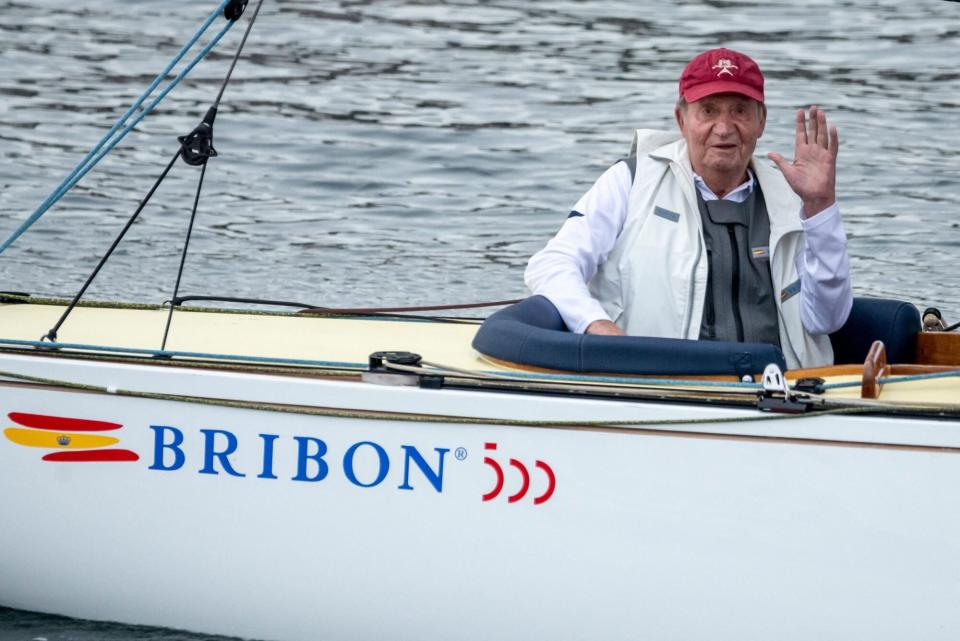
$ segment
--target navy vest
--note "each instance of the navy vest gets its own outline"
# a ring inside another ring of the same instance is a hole
[[[708,282],[699,339],[767,343],[780,346],[778,315],[770,272],[769,249],[770,228],[768,214],[758,184],[743,203],[726,200],[704,201],[697,189],[697,196],[708,259]]]

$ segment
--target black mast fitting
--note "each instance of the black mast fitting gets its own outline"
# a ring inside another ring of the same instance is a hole
[[[234,21],[238,20],[242,15],[248,3],[248,0],[233,0],[224,8],[224,16],[227,20]]]
[[[180,154],[185,163],[192,166],[199,166],[205,164],[208,159],[218,155],[213,146],[213,127],[217,112],[217,107],[212,105],[207,112],[200,124],[195,127],[188,135],[181,136],[177,139],[181,144],[181,150]]]

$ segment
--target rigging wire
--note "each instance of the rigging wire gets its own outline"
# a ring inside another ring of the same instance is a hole
[[[200,165],[201,169],[188,228],[184,243],[174,289],[161,344],[161,351],[165,350],[175,307],[171,302],[177,300],[187,254],[193,231],[208,161],[210,157],[215,157],[217,153],[213,146],[213,127],[220,102],[264,1],[259,0],[255,10],[249,21],[215,99],[201,123],[188,135],[179,138],[181,145],[181,155],[186,163],[192,165]],[[237,8],[241,14],[247,0],[242,0],[242,4]]]
[[[224,12],[235,0],[223,0],[216,10],[211,13],[194,34],[113,126],[36,209],[0,246],[0,255],[68,192],[140,122],[148,115],[213,48],[233,25],[236,20],[229,20],[227,24],[164,89],[161,94],[144,108],[133,121],[117,134],[120,129],[173,68],[189,51],[206,31],[217,16]]]
[[[172,299],[176,299],[179,291],[188,248],[192,234],[203,183],[207,166],[206,160],[202,163],[201,173],[199,179],[187,232],[185,239],[178,271]],[[174,310],[174,306],[171,304],[167,318],[160,350],[165,350],[170,327]]]
[[[217,108],[219,105],[225,90],[232,76],[234,69],[254,24],[258,16],[264,0],[258,0],[258,3],[244,33],[232,60],[229,68],[213,104],[213,108]]]
[[[202,121],[190,134],[178,138],[180,145],[176,152],[143,200],[56,323],[40,340],[56,343],[58,331],[145,207],[168,174],[178,158],[182,157],[188,165],[203,165],[176,281],[174,299],[178,291],[201,192],[207,159],[217,154],[212,145],[213,121],[216,114],[216,106],[212,106]],[[224,5],[224,10],[233,14],[227,24],[177,77],[176,82],[186,76],[200,60],[206,56],[238,19],[246,4],[245,0],[228,0]],[[167,94],[176,85],[172,82],[147,108],[123,130],[120,136],[99,153],[91,164],[72,179],[67,188],[74,186],[96,162],[112,150],[122,137],[145,117]],[[173,310],[171,306],[162,342],[165,347]],[[218,95],[219,99],[233,69],[232,65]],[[244,43],[254,20],[251,20],[240,46]]]
[[[514,299],[512,300],[488,301],[475,303],[417,306],[395,307],[344,308],[312,307],[301,310],[300,314],[317,314],[321,315],[334,314],[378,314],[388,312],[431,311],[458,310],[511,305],[519,302],[523,299]]]
[[[59,329],[76,306],[81,298],[140,214],[146,206],[175,163],[180,154],[179,148],[177,152],[169,162],[154,184],[107,251],[101,258],[98,264],[53,327],[42,337],[41,341],[47,340],[51,342],[56,342]]]

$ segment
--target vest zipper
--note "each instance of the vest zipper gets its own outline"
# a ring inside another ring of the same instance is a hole
[[[675,161],[670,161],[670,170],[676,174],[676,178],[682,186],[687,180],[692,187],[693,199],[689,192],[685,194],[689,210],[697,213],[693,218],[697,227],[697,241],[696,258],[691,269],[689,281],[689,293],[687,302],[685,324],[681,333],[681,337],[686,338],[699,339],[699,326],[697,335],[690,336],[692,326],[694,319],[693,310],[697,302],[696,289],[696,275],[699,263],[704,253],[705,243],[694,182],[693,176],[687,174],[683,166]],[[698,326],[702,324],[698,319]]]
[[[681,334],[682,338],[690,338],[689,334],[693,320],[693,311],[696,301],[696,273],[701,257],[701,253],[704,243],[701,238],[702,230],[698,233],[696,257],[693,264],[689,280],[689,293],[687,303],[685,326]],[[699,336],[693,336],[694,340]],[[699,226],[699,215],[698,218],[697,216]]]
[[[744,342],[744,332],[742,319],[740,311],[740,301],[739,297],[740,283],[739,249],[733,225],[726,225],[733,252],[733,272],[732,277],[733,313],[736,326],[738,342]]]

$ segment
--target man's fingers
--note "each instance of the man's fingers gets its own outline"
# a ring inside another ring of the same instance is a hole
[[[829,149],[829,137],[830,131],[828,128],[826,115],[824,111],[818,109],[817,116],[817,134],[816,141],[818,145],[826,149]]]
[[[784,166],[789,164],[787,160],[780,154],[775,152],[771,152],[766,155],[770,160],[774,162],[781,171],[782,173],[784,170]]]
[[[831,154],[834,158],[838,155],[839,143],[838,131],[836,126],[830,126],[830,132],[831,136],[830,139],[829,150]]]
[[[807,134],[805,122],[805,114],[802,109],[797,111],[796,122],[796,145],[798,148],[803,145],[807,144]]]
[[[819,138],[819,111],[816,105],[812,105],[810,108],[807,130],[807,140],[809,144],[818,144]]]

